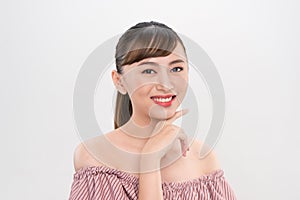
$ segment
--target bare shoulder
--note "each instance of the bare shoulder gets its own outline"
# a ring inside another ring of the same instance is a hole
[[[75,171],[77,172],[79,169],[90,166],[95,166],[95,165],[99,166],[102,164],[95,159],[93,157],[88,151],[84,143],[85,142],[81,142],[81,143],[77,145],[74,151],[73,158],[73,162]]]
[[[200,159],[201,165],[204,172],[208,173],[215,170],[221,169],[221,168],[217,153],[212,149],[210,151],[205,157],[201,158],[200,157],[200,150],[203,148],[208,148],[201,140],[197,139],[195,139],[192,144],[190,148],[192,155],[197,158]]]
[[[115,130],[112,131],[92,138],[90,138],[78,144],[75,148],[73,156],[73,162],[74,168],[76,172],[80,169],[85,167],[92,166],[102,166],[105,164],[101,163],[95,156],[92,155],[97,155],[97,153],[103,151],[103,148],[105,148],[103,144],[104,138],[108,138],[108,136],[112,134]]]

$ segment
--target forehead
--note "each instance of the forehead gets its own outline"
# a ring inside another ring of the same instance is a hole
[[[124,67],[124,70],[127,70],[137,66],[144,62],[153,62],[161,64],[159,65],[164,65],[166,66],[171,62],[178,59],[183,60],[186,64],[187,62],[187,58],[184,50],[182,46],[178,44],[171,54],[170,54],[167,56],[158,57],[154,57],[146,58],[138,62],[131,64],[122,66]]]

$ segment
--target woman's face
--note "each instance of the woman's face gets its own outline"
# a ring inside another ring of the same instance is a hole
[[[184,50],[181,45],[178,45],[170,55],[163,57],[156,57],[148,58],[132,64],[123,66],[123,72],[122,78],[123,84],[129,95],[132,103],[133,111],[133,116],[137,117],[144,122],[148,122],[150,118],[153,118],[163,120],[168,118],[173,115],[185,96],[188,84],[188,65]]]

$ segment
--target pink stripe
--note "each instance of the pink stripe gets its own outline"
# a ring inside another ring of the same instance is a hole
[[[91,167],[82,168],[74,174],[74,179],[71,188],[69,199],[70,200],[138,200],[138,178],[128,173],[124,172],[104,166],[89,166]],[[165,200],[169,199],[186,200],[198,199],[205,200],[235,200],[237,199],[232,188],[225,179],[223,170],[219,169],[211,173],[192,180],[181,182],[172,182],[168,183],[164,182],[162,185],[163,195]]]

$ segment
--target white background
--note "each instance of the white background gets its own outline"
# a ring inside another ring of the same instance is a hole
[[[238,198],[242,200],[264,199],[300,199],[299,182],[300,175],[299,148],[300,139],[299,118],[299,78],[300,27],[299,2],[295,0],[263,0],[191,1],[70,1],[13,0],[0,2],[0,52],[1,60],[0,82],[1,96],[0,100],[1,134],[0,150],[1,162],[0,199],[68,199],[73,173],[73,150],[80,140],[75,129],[72,110],[72,99],[74,84],[81,66],[90,53],[100,44],[114,35],[119,34],[139,22],[153,20],[165,23],[177,31],[196,41],[207,53],[215,64],[222,78],[226,95],[226,122],[223,133],[216,150],[228,181],[234,189]]]

